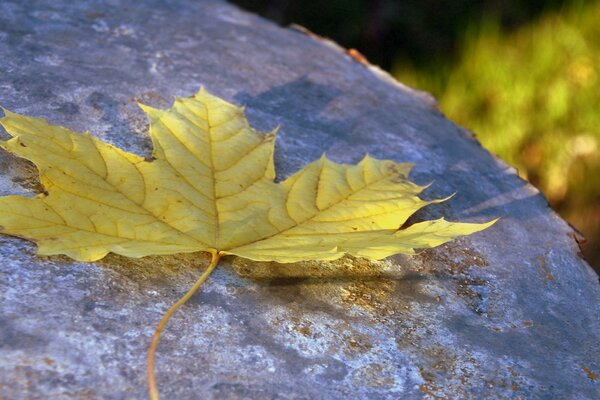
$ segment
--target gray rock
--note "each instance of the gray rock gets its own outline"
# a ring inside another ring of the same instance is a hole
[[[171,320],[158,350],[158,382],[164,399],[387,399],[454,398],[587,399],[600,398],[600,288],[598,277],[580,257],[573,230],[550,209],[542,195],[481,147],[471,134],[443,117],[429,96],[404,87],[377,69],[355,62],[335,45],[297,30],[281,28],[220,1],[35,1],[3,0],[0,4],[0,104],[15,111],[48,118],[51,122],[94,134],[138,154],[150,154],[147,123],[133,99],[166,108],[174,96],[188,96],[204,85],[215,94],[246,106],[252,125],[265,131],[281,124],[276,159],[280,177],[286,176],[325,151],[336,161],[355,162],[367,152],[377,157],[417,163],[412,178],[420,183],[435,181],[425,196],[436,197],[458,192],[452,200],[419,213],[414,220],[444,215],[450,220],[483,221],[499,216],[502,220],[488,230],[413,257],[396,256],[378,263],[349,258],[331,263],[312,262],[284,265],[225,258],[204,289]],[[91,265],[60,257],[37,257],[33,244],[3,235],[0,239],[0,399],[128,399],[145,397],[145,356],[152,330],[166,308],[189,288],[209,259],[204,253],[132,260],[114,255]],[[39,189],[33,166],[4,152],[0,154],[0,194],[30,194]]]

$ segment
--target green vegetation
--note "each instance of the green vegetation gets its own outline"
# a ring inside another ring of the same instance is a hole
[[[520,174],[542,190],[554,208],[583,233],[588,240],[583,252],[591,263],[600,268],[600,20],[600,1],[593,4],[582,3],[556,12],[550,12],[512,32],[504,32],[498,23],[489,19],[478,26],[466,30],[463,49],[455,65],[443,68],[431,66],[429,70],[417,69],[399,63],[393,70],[394,75],[401,81],[433,93],[439,100],[441,110],[452,119],[474,131],[484,146],[517,168]]]

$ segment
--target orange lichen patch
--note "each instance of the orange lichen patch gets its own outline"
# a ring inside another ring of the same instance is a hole
[[[313,333],[312,328],[312,322],[306,319],[295,316],[291,316],[287,322],[290,327],[293,331],[298,333],[306,337],[311,337]],[[282,319],[278,321],[279,323],[284,322],[284,320]]]
[[[530,327],[534,325],[533,321],[529,320],[525,320],[527,321],[523,321],[523,326],[528,327]]]
[[[419,368],[419,372],[425,383],[419,386],[419,390],[428,396],[424,398],[433,399],[440,399],[445,398],[443,394],[450,385],[455,388],[452,390],[457,390],[456,395],[460,399],[461,388],[470,384],[471,374],[461,366],[456,354],[447,350],[445,347],[439,344],[435,344],[422,349],[421,355],[423,364]],[[450,376],[452,380],[447,380]]]
[[[354,332],[350,332],[344,342],[344,353],[349,356],[355,356],[363,354],[370,350],[373,346],[371,339],[368,335],[366,335]]]
[[[595,373],[590,369],[582,365],[580,367],[587,375],[589,379],[595,382],[598,381],[599,378],[597,374]]]
[[[314,323],[304,316],[292,315],[278,316],[271,320],[273,325],[278,331],[284,327],[289,331],[309,339],[332,335],[327,351],[331,353],[343,352],[348,357],[356,357],[362,355],[371,350],[373,346],[371,338],[367,335],[359,332],[349,323],[344,321],[333,323],[327,326],[329,332],[327,333],[322,331],[322,327],[315,326]]]
[[[309,326],[303,326],[298,329],[298,332],[304,336],[309,337],[311,336],[311,330]]]
[[[430,358],[431,365],[432,369],[439,371],[452,371],[456,369],[457,363],[457,358],[455,354],[449,351],[444,347],[440,345],[433,345],[426,349],[426,353]]]
[[[519,385],[518,381],[522,381],[522,379],[516,370],[515,371],[512,367],[508,367],[508,370],[510,374],[510,386],[511,390],[516,391],[520,390],[521,389],[521,385]]]
[[[53,359],[46,357],[45,358],[44,356],[43,361],[46,365],[51,366],[55,365],[55,361]]]
[[[427,383],[419,385],[419,390],[429,397],[427,398],[434,399],[444,399],[444,397],[437,394],[435,393],[441,389],[432,382],[427,381]]]
[[[420,252],[416,257],[421,260],[424,270],[436,274],[449,274],[451,275],[467,273],[469,268],[474,267],[487,267],[489,264],[481,253],[469,248],[460,247],[456,245],[446,245]]]
[[[515,370],[509,367],[508,369],[498,368],[490,374],[484,371],[489,371],[487,367],[474,357],[462,357],[460,352],[455,354],[447,350],[447,346],[439,344],[421,349],[419,361],[419,373],[424,382],[419,386],[419,390],[424,394],[423,398],[432,399],[446,399],[451,392],[451,398],[473,398],[472,393],[465,388],[479,387],[484,391],[480,394],[480,398],[497,397],[501,393],[519,391],[526,384]]]
[[[370,363],[356,369],[353,374],[353,379],[358,385],[362,386],[367,385],[376,388],[392,388],[396,383],[394,375],[394,370],[388,365],[382,365],[378,363]]]
[[[386,316],[390,314],[390,294],[395,290],[395,282],[391,281],[377,281],[373,282],[363,281],[358,281],[343,286],[342,291],[342,302],[348,306],[357,306],[369,311],[379,316]]]
[[[540,270],[545,280],[549,282],[555,281],[555,278],[550,269],[545,258],[546,257],[539,255],[536,259],[536,264]]]

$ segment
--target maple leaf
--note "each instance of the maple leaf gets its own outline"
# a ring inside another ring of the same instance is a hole
[[[192,295],[216,266],[221,256],[234,255],[258,261],[294,262],[305,260],[334,260],[346,254],[379,260],[397,253],[414,254],[416,248],[434,247],[457,237],[485,229],[496,221],[480,224],[448,222],[442,219],[417,223],[405,229],[399,229],[414,212],[427,205],[445,200],[424,201],[417,196],[426,188],[407,180],[412,165],[365,157],[358,165],[338,164],[323,156],[280,183],[275,183],[274,154],[275,132],[264,134],[251,129],[241,109],[201,89],[194,97],[176,99],[172,109],[162,110],[139,104],[149,117],[154,156],[149,160],[115,147],[89,134],[80,134],[63,127],[51,125],[43,119],[19,115],[6,110],[0,122],[13,138],[0,144],[6,150],[31,161],[37,166],[44,192],[32,198],[17,196],[0,197],[0,223],[3,233],[35,241],[41,255],[64,254],[78,261],[96,261],[111,252],[129,257],[202,251],[213,254],[212,263],[190,291],[165,314],[155,333],[149,356],[149,374],[151,397],[158,398],[152,375],[153,355],[161,330],[171,314]]]
[[[176,99],[173,108],[165,111],[141,105],[150,118],[150,136],[154,145],[153,160],[148,160],[110,145],[89,134],[79,134],[65,128],[51,125],[42,119],[18,115],[6,110],[0,122],[13,138],[0,144],[5,149],[34,163],[38,168],[45,192],[33,198],[10,196],[0,198],[0,222],[4,233],[35,241],[41,255],[63,254],[80,261],[96,261],[111,252],[130,257],[200,251],[239,256],[258,261],[292,262],[306,260],[333,260],[345,254],[380,259],[398,253],[414,254],[414,248],[437,246],[455,237],[485,229],[489,224],[452,223],[442,220],[417,223],[406,229],[398,229],[415,211],[433,202],[421,200],[417,195],[425,188],[407,180],[411,165],[366,157],[357,165],[338,164],[322,157],[282,182],[274,183],[274,133],[262,134],[249,127],[241,109],[201,90],[194,97]]]

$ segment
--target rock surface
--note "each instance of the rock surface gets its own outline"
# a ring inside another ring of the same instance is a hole
[[[443,118],[430,97],[402,86],[375,68],[356,62],[335,45],[295,29],[284,29],[219,1],[35,1],[3,0],[0,4],[0,104],[17,112],[48,118],[51,122],[94,134],[133,152],[150,154],[146,122],[134,99],[165,108],[175,96],[192,95],[200,85],[238,104],[245,104],[252,125],[265,131],[281,124],[276,157],[279,176],[286,176],[326,151],[335,161],[356,162],[367,152],[377,157],[417,163],[411,178],[420,183],[436,181],[424,196],[437,197],[458,192],[452,200],[419,213],[414,219],[444,216],[451,220],[484,221],[496,216],[503,218],[489,230],[413,257],[396,256],[378,263],[348,258],[332,263],[273,264],[226,258],[202,291],[171,320],[158,350],[158,383],[164,399],[416,399],[453,398],[600,399],[600,288],[598,277],[579,256],[574,231],[549,208],[542,195],[482,148],[470,133]],[[95,264],[77,263],[63,257],[37,257],[34,244],[2,235],[0,245],[0,399],[129,399],[145,397],[145,355],[151,332],[165,309],[189,288],[209,259],[204,253],[132,260],[112,255]],[[0,194],[31,194],[40,189],[33,166],[4,152],[0,154]]]

